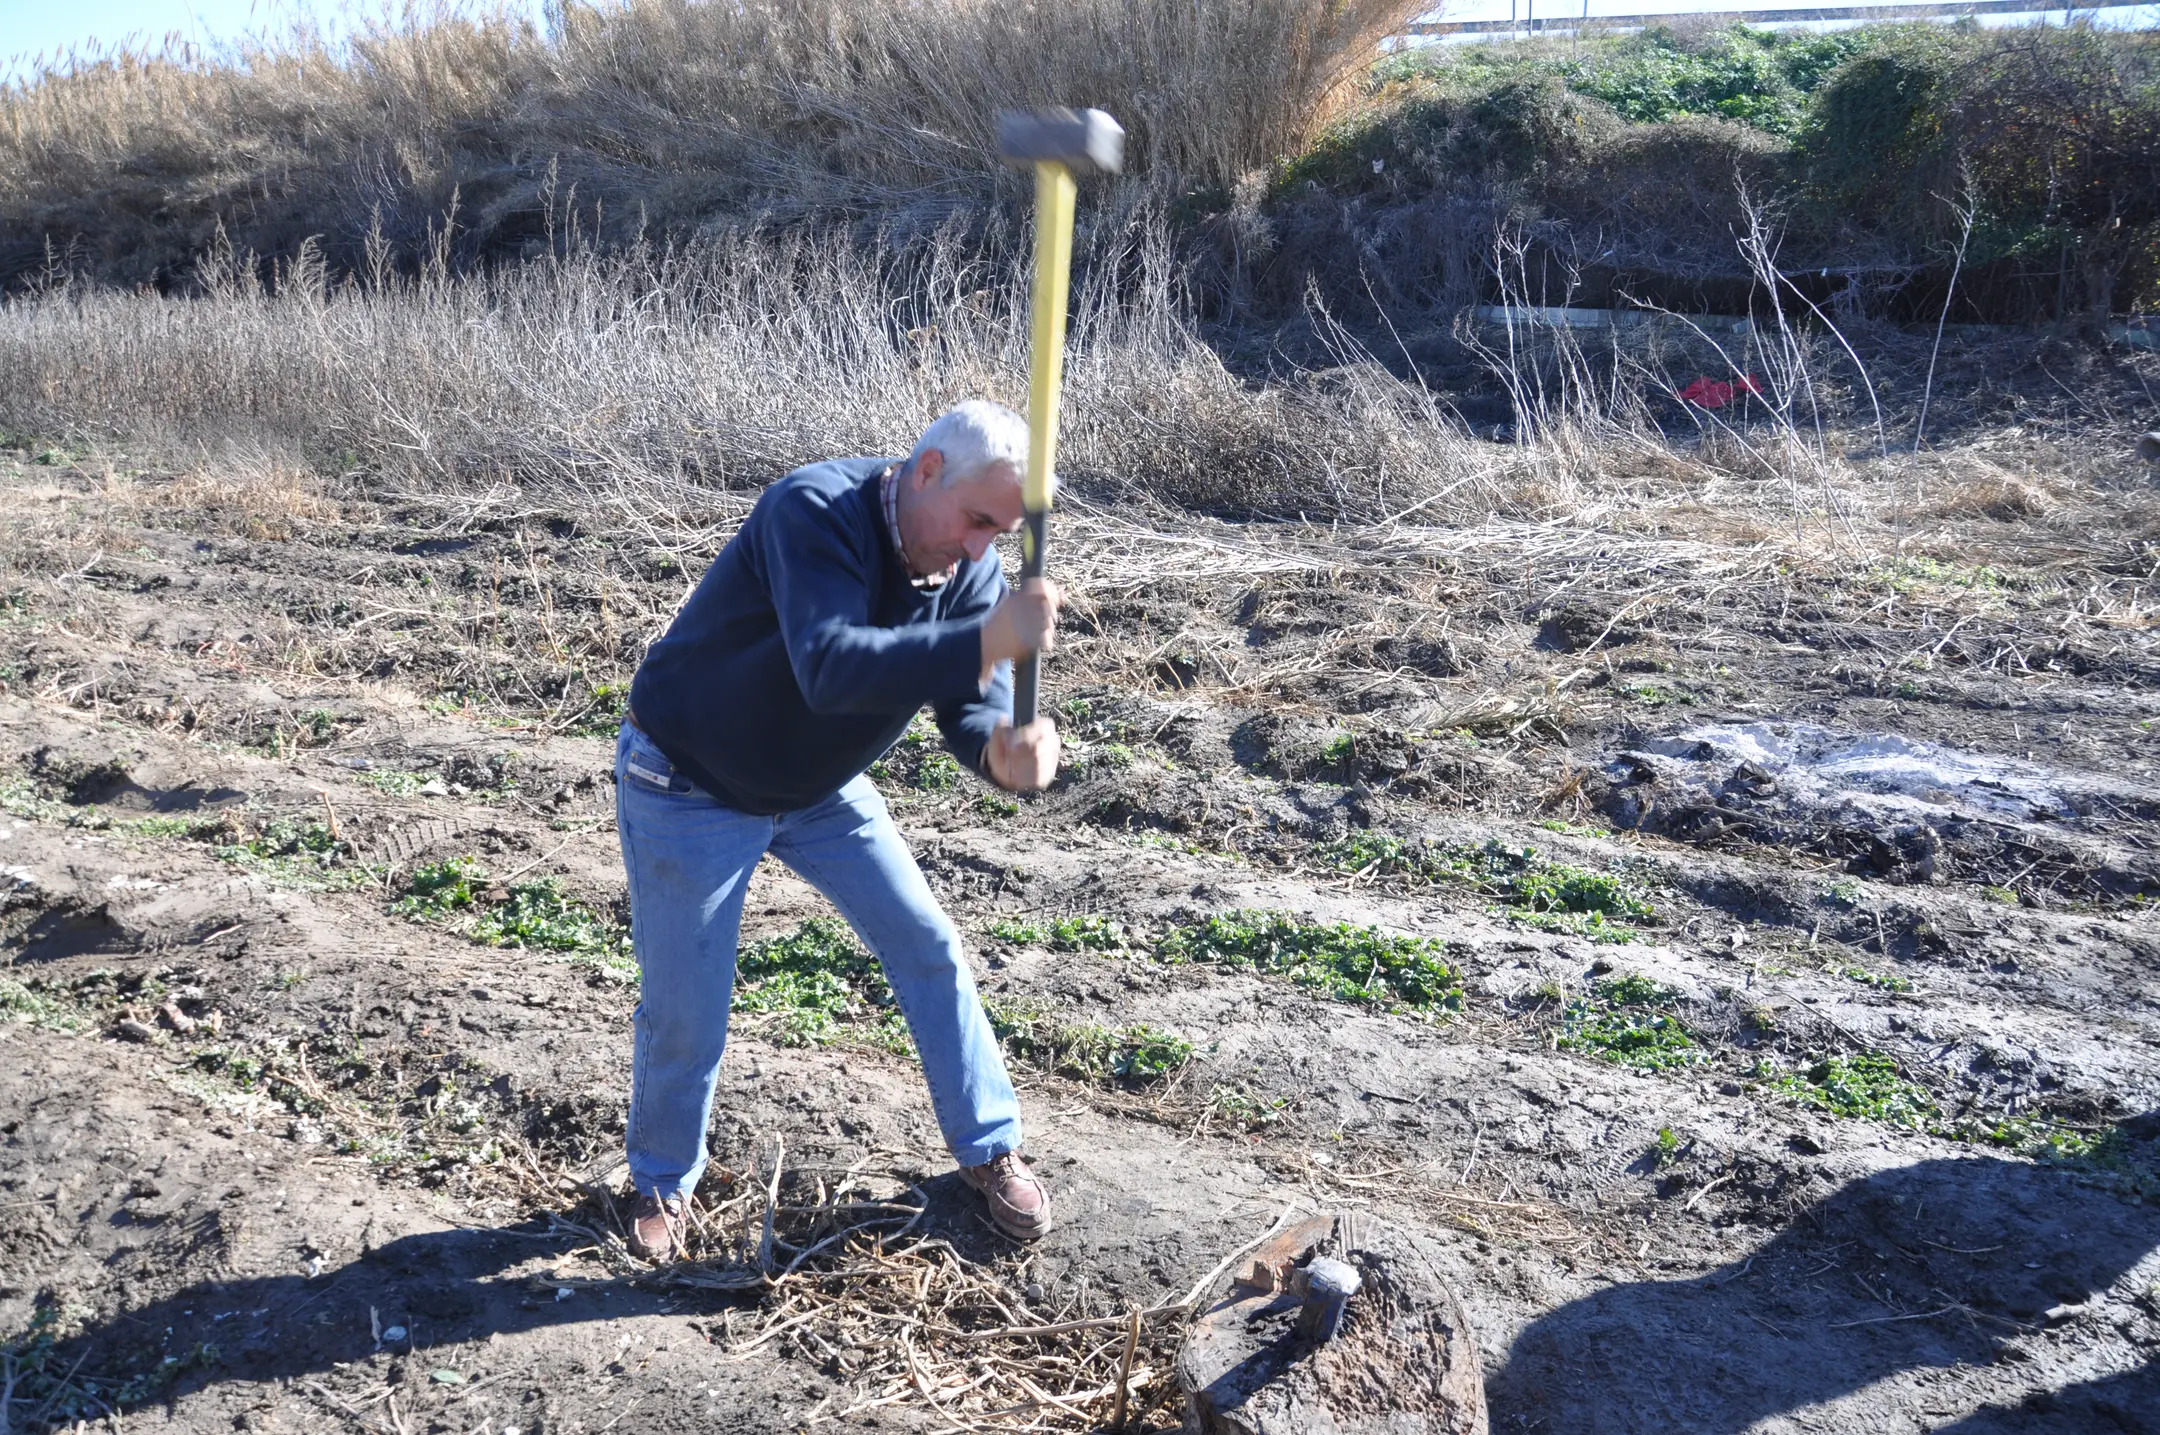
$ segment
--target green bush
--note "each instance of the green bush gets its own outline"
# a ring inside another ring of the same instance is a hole
[[[1802,140],[1808,182],[1818,197],[1851,215],[1882,215],[1909,228],[1915,202],[1929,204],[1932,194],[1956,187],[1956,143],[1945,122],[1945,105],[1954,101],[1958,66],[1972,38],[1935,27],[1922,26],[1899,32],[1838,68],[1814,100]],[[1905,188],[1917,180],[1923,186],[1916,195]]]
[[[1532,77],[1556,79],[1574,93],[1604,102],[1627,121],[1642,125],[1693,116],[1723,117],[1786,136],[1799,130],[1809,98],[1847,57],[1871,45],[1879,31],[1858,30],[1829,34],[1770,31],[1736,25],[1686,38],[1663,26],[1628,37],[1559,46],[1546,44],[1434,47],[1385,61],[1375,72],[1380,83],[1426,77],[1480,90]]]
[[[1397,194],[1449,187],[1474,176],[1533,177],[1576,164],[1621,126],[1606,104],[1574,93],[1556,75],[1532,72],[1504,77],[1488,87],[1461,84],[1452,77],[1423,78],[1386,90],[1374,106],[1329,130],[1315,145],[1283,166],[1277,177],[1278,194],[1310,182],[1337,194]],[[1345,734],[1331,745],[1330,762],[1348,754],[1350,745]]]
[[[1959,272],[1968,314],[2008,321],[2126,312],[2160,303],[2160,46],[2147,35],[2050,26],[2004,29],[1902,23],[1821,34],[1774,34],[1739,26],[1685,36],[1657,29],[1627,38],[1431,47],[1377,65],[1367,103],[1279,169],[1278,205],[1317,187],[1336,196],[1405,200],[1443,193],[1468,202],[1500,190],[1489,216],[1549,220],[1545,241],[1565,253],[1568,234],[1597,233],[1616,264],[1629,249],[1669,272],[1676,262],[1737,275],[1742,186],[1784,239],[1787,263],[1841,265],[1860,252],[1876,267],[1901,263],[1947,276],[1970,210],[1973,225]]]

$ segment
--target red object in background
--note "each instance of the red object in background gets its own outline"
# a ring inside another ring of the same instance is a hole
[[[1762,392],[1758,381],[1753,375],[1743,375],[1733,382],[1714,380],[1705,376],[1697,378],[1679,393],[1680,400],[1707,409],[1716,409],[1731,403],[1738,393],[1758,395]]]

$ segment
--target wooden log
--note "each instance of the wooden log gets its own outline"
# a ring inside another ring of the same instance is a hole
[[[1306,1266],[1315,1255],[1332,1256],[1354,1267],[1362,1281],[1333,1340],[1317,1344],[1296,1334],[1300,1302],[1289,1290],[1255,1291],[1241,1284],[1201,1314],[1180,1353],[1175,1374],[1187,1403],[1186,1430],[1200,1435],[1487,1435],[1488,1425],[1477,1345],[1462,1307],[1410,1233],[1362,1217],[1296,1227],[1303,1248],[1288,1256],[1272,1242],[1269,1265]]]
[[[1315,1216],[1284,1229],[1255,1249],[1248,1258],[1249,1266],[1237,1279],[1238,1285],[1263,1293],[1272,1293],[1287,1288],[1289,1272],[1334,1233],[1336,1222],[1332,1216]]]

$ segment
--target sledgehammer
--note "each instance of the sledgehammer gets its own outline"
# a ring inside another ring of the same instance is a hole
[[[1054,497],[1058,403],[1068,296],[1076,173],[1117,172],[1122,166],[1124,131],[1104,111],[1059,109],[999,112],[996,116],[1000,154],[1009,163],[1034,166],[1036,181],[1036,227],[1032,283],[1030,449],[1023,485],[1023,580],[1044,575],[1047,514]],[[1015,665],[1013,722],[1023,727],[1037,718],[1039,657],[1032,654]]]

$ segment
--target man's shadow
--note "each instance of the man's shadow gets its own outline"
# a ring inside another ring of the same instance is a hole
[[[1978,1155],[1922,1162],[1855,1180],[1806,1210],[1747,1258],[1700,1278],[1616,1285],[1552,1311],[1523,1330],[1487,1386],[1494,1435],[1533,1430],[1581,1435],[1735,1435],[1766,1418],[1814,1406],[1906,1372],[1936,1372],[1902,1383],[1882,1427],[1993,1435],[2021,1432],[2160,1435],[2160,1363],[2102,1315],[2121,1317],[2121,1305],[2084,1308],[2160,1247],[2160,1208],[2136,1204],[2089,1173]],[[2071,1347],[2112,1347],[2114,1373],[2050,1393],[2064,1378],[2048,1370]],[[2147,1171],[2160,1169],[2160,1111],[2124,1124],[2128,1151]],[[2160,1294],[2144,1293],[2143,1331],[2160,1330]],[[2023,1337],[2052,1328],[2049,1353],[2035,1356]],[[1990,1402],[1967,1415],[1975,1385]]]
[[[315,1277],[293,1274],[198,1282],[51,1342],[23,1342],[14,1367],[17,1379],[0,1430],[41,1430],[99,1418],[108,1409],[167,1403],[221,1382],[289,1382],[321,1377],[336,1367],[377,1357],[384,1368],[403,1358],[427,1362],[432,1351],[488,1338],[659,1312],[693,1315],[756,1302],[760,1298],[668,1284],[661,1270],[603,1281],[548,1279],[551,1263],[591,1244],[590,1231],[539,1216],[510,1226],[432,1231],[391,1240]],[[971,1258],[987,1260],[1010,1245],[977,1217],[978,1203],[955,1172],[922,1183],[931,1207],[917,1231],[942,1236]],[[608,1226],[608,1215],[587,1205],[577,1217],[593,1230]]]

